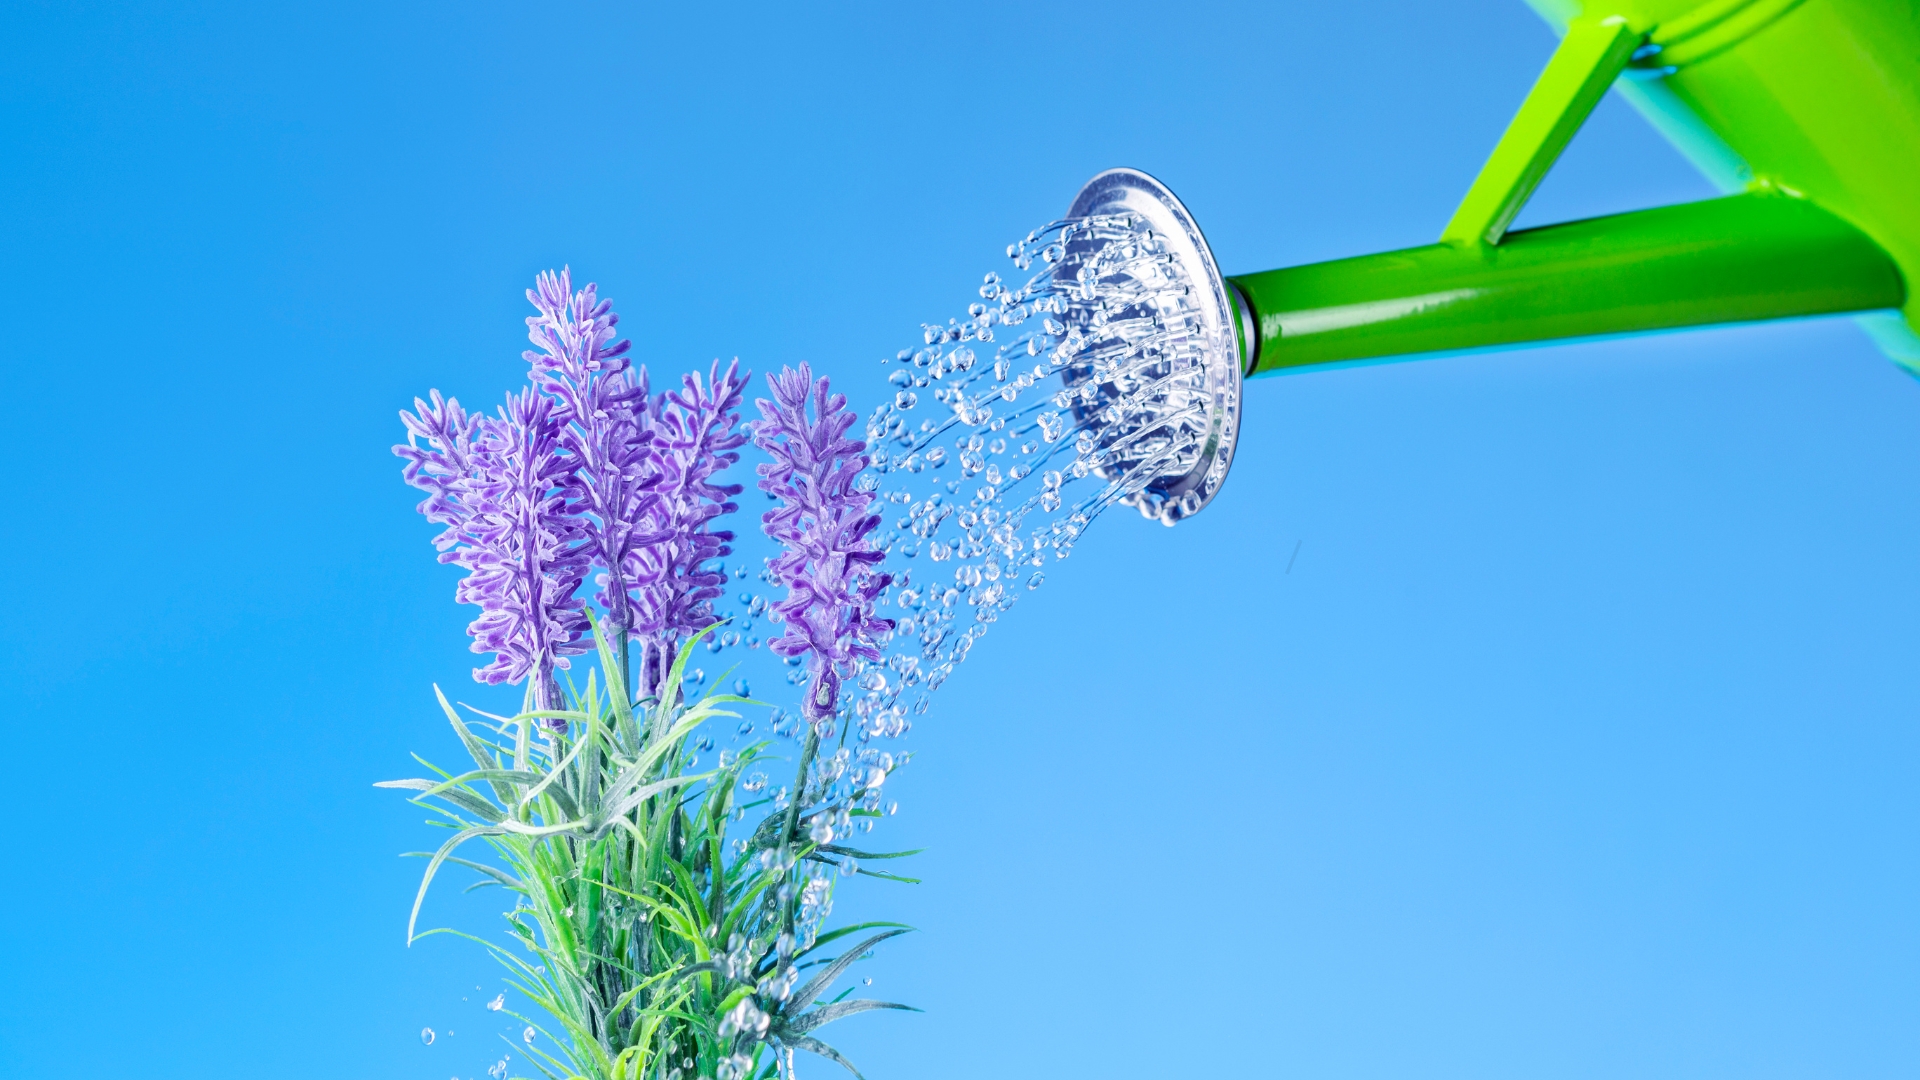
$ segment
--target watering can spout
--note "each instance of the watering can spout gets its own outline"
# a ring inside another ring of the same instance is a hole
[[[1221,276],[1192,217],[1163,184],[1131,169],[1105,172],[1081,192],[1070,219],[1104,206],[1150,228],[1158,257],[1187,287],[1178,329],[1181,372],[1197,389],[1148,421],[1198,425],[1199,465],[1182,456],[1152,481],[1177,498],[1169,523],[1200,508],[1218,491],[1233,453],[1243,377],[1536,343],[1795,317],[1852,313],[1890,359],[1920,377],[1920,299],[1909,286],[1920,277],[1920,20],[1920,6],[1862,0],[1529,0],[1562,35],[1561,42],[1434,245],[1231,277]],[[1510,226],[1598,102],[1615,87],[1725,194],[1719,198],[1522,230]],[[1136,321],[1166,330],[1164,311]]]
[[[1893,260],[1865,234],[1812,202],[1783,193],[1764,191],[1506,233],[1499,245],[1457,241],[1230,278],[1251,310],[1254,331],[1248,375],[1522,344],[1767,319],[1899,308],[1907,301],[1907,289]]]

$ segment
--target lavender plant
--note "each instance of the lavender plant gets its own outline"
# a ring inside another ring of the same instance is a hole
[[[455,597],[482,610],[469,629],[475,651],[494,653],[476,680],[527,686],[521,712],[504,717],[437,698],[470,765],[376,785],[407,790],[453,833],[430,854],[408,922],[408,939],[447,932],[481,942],[510,972],[510,980],[548,1019],[529,1020],[527,1053],[542,1077],[593,1080],[757,1080],[794,1074],[796,1050],[854,1067],[814,1032],[851,1014],[906,1005],[823,996],[859,957],[907,928],[883,921],[828,928],[836,876],[860,873],[908,881],[858,864],[913,852],[871,853],[834,843],[860,820],[881,817],[880,790],[904,758],[821,748],[833,736],[842,680],[856,675],[892,626],[873,611],[889,580],[867,538],[877,523],[853,480],[867,464],[844,401],[805,367],[773,376],[752,437],[771,457],[759,485],[784,503],[764,517],[765,532],[786,546],[769,571],[790,588],[776,615],[787,623],[773,650],[808,664],[807,729],[792,788],[771,789],[758,766],[779,744],[755,741],[701,769],[702,726],[759,705],[741,693],[697,692],[686,668],[695,644],[721,630],[715,609],[733,534],[712,526],[734,510],[740,487],[717,482],[745,442],[737,414],[747,380],[735,366],[685,377],[679,390],[650,397],[645,370],[631,366],[610,303],[561,274],[543,274],[529,294],[532,386],[510,395],[496,415],[469,414],[436,391],[405,413],[404,479],[427,493],[418,509],[439,526],[440,559],[468,570]],[[450,863],[515,896],[504,943],[450,929],[418,931],[420,912],[433,880]],[[575,680],[568,658],[592,652],[600,666]],[[589,574],[599,586],[593,606],[578,595]],[[631,640],[642,646],[637,672],[626,654]]]

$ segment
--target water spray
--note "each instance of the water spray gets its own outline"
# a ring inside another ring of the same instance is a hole
[[[1642,0],[1626,5],[1532,0],[1563,40],[1434,245],[1243,275],[1222,274],[1195,219],[1166,185],[1135,169],[1103,171],[1078,192],[1065,216],[1008,246],[1016,277],[987,274],[965,317],[923,326],[923,343],[887,359],[895,395],[868,419],[873,468],[863,480],[885,514],[877,538],[900,577],[882,601],[899,621],[884,662],[866,667],[846,717],[863,738],[898,733],[978,639],[1106,509],[1124,505],[1169,526],[1191,517],[1219,494],[1233,459],[1247,378],[1552,342],[1851,312],[1891,360],[1920,375],[1920,306],[1907,287],[1920,265],[1920,10],[1866,0]],[[1726,194],[1714,199],[1515,231],[1514,218],[1603,95],[1615,87]]]

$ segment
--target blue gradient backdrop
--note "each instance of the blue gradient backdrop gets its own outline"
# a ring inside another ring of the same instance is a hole
[[[0,1076],[478,1078],[498,1055],[492,962],[448,937],[402,947],[422,815],[368,782],[412,771],[408,751],[446,755],[429,683],[468,688],[463,613],[397,474],[395,411],[430,386],[486,402],[520,379],[525,285],[559,263],[601,283],[656,372],[736,355],[759,370],[808,358],[870,405],[882,388],[875,360],[960,308],[1007,241],[1059,212],[1084,178],[1119,163],[1161,175],[1194,209],[1228,270],[1245,271],[1430,241],[1552,48],[1551,34],[1518,0],[1431,4],[532,5],[11,5],[0,51],[0,267],[12,325],[0,439],[10,494],[0,521],[0,697],[9,707],[8,862],[0,904]],[[1284,378],[1252,384],[1234,479],[1210,511],[1175,531],[1115,516],[985,641],[917,729],[892,838],[928,848],[917,889],[865,882],[840,910],[902,918],[922,928],[869,966],[876,990],[927,1010],[847,1021],[837,1038],[871,1078],[1242,1076],[1319,1078],[1900,1077],[1920,1067],[1919,747],[1920,389],[1837,320],[1704,332]],[[1707,196],[1709,188],[1619,100],[1606,101],[1526,213],[1531,224]],[[490,931],[499,898],[445,893],[430,919]]]

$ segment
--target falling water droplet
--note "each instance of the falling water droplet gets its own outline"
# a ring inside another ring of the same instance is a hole
[[[501,993],[488,1003],[487,1008],[492,1011],[501,1011],[504,1007],[504,993]]]
[[[926,325],[928,346],[913,357],[952,414],[924,420],[911,433],[897,406],[883,406],[873,421],[880,438],[898,438],[903,447],[879,487],[889,503],[913,506],[878,543],[901,561],[925,546],[933,563],[955,563],[954,589],[929,582],[875,599],[900,608],[891,633],[881,633],[882,662],[858,671],[857,729],[863,738],[895,736],[905,729],[901,696],[919,686],[912,712],[924,712],[925,692],[943,683],[993,620],[1014,602],[1008,588],[1018,579],[1037,589],[1046,557],[1065,558],[1092,519],[1114,505],[1128,505],[1167,523],[1198,509],[1196,500],[1145,489],[1157,477],[1183,475],[1181,463],[1196,460],[1207,432],[1202,416],[1208,390],[1193,359],[1206,347],[1194,289],[1166,244],[1139,215],[1124,213],[1055,223],[1009,247],[1009,256],[1023,272],[1044,261],[1045,267],[1014,290],[989,276],[967,318]],[[1066,484],[1091,477],[1105,489],[1067,495]],[[969,480],[960,502],[934,509],[938,487],[957,494]],[[925,475],[957,453],[959,477]],[[992,326],[1007,326],[1008,343],[990,347]],[[879,666],[902,678],[863,679]],[[1005,398],[1005,416],[993,416],[992,398]],[[899,660],[928,661],[910,672]],[[979,358],[970,347],[949,342],[981,342]],[[895,389],[910,392],[911,383],[893,379]]]
[[[522,1035],[523,1041],[528,1044],[532,1043],[536,1037],[536,1033],[533,1027],[529,1026],[524,1029]]]
[[[435,1032],[429,1027],[422,1029],[420,1033],[421,1042],[425,1045],[431,1045],[435,1040]]]

